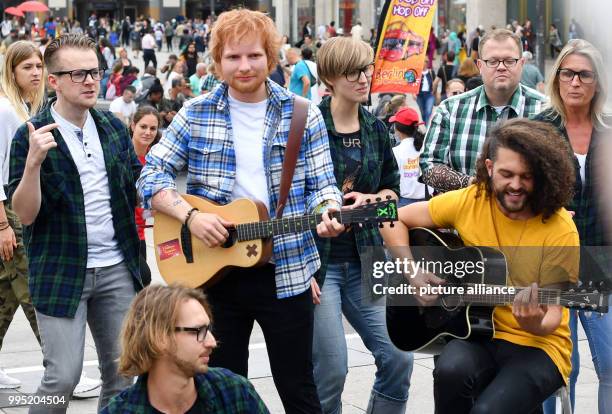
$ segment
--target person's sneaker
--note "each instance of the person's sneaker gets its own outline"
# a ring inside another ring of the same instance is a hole
[[[101,386],[101,381],[97,379],[92,379],[86,376],[84,372],[81,375],[80,380],[73,392],[73,397],[77,398],[82,397],[82,395],[91,391]]]
[[[21,386],[21,381],[17,379],[10,376],[3,371],[5,370],[0,369],[0,389],[13,389],[17,388]]]

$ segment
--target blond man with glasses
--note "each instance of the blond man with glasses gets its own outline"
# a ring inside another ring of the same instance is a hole
[[[208,367],[209,358],[218,345],[212,331],[212,315],[207,301],[201,290],[191,289],[176,285],[168,286],[154,285],[146,288],[138,294],[126,316],[121,335],[122,352],[119,364],[120,372],[127,377],[138,376],[137,382],[112,400],[101,414],[120,414],[128,412],[201,413],[268,413],[267,408],[249,381],[243,377],[223,368]]]
[[[18,129],[12,142],[8,189],[15,211],[22,223],[30,273],[29,287],[41,337],[45,372],[37,392],[44,395],[63,395],[66,403],[60,407],[31,406],[30,413],[63,413],[67,410],[67,396],[72,393],[82,371],[86,325],[90,327],[96,346],[103,382],[98,408],[102,408],[112,396],[130,384],[131,380],[117,375],[118,337],[122,320],[136,291],[142,288],[139,270],[139,242],[135,222],[136,191],[135,184],[141,167],[125,125],[110,113],[95,109],[102,75],[94,41],[83,35],[67,34],[53,40],[45,49],[44,60],[49,73],[47,81],[58,97],[43,110]]]

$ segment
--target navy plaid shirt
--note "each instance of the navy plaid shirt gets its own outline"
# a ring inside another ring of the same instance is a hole
[[[194,378],[198,398],[205,408],[205,413],[244,414],[268,414],[268,410],[250,382],[245,378],[223,368],[209,368],[205,374],[197,374]],[[113,398],[105,408],[101,410],[101,414],[143,414],[156,412],[149,401],[147,387],[147,373],[138,378],[136,383]]]
[[[80,176],[66,143],[57,128],[51,131],[58,146],[48,152],[40,170],[41,206],[33,225],[23,226],[23,237],[29,264],[29,290],[36,310],[47,315],[57,317],[74,317],[81,298],[87,265],[88,249],[83,189],[81,185]],[[139,273],[139,241],[135,223],[135,209],[137,198],[135,183],[141,169],[141,165],[134,151],[129,133],[124,124],[110,113],[91,109],[91,113],[96,125],[103,152],[110,190],[113,225],[118,245],[133,279],[137,292],[142,286]],[[9,198],[13,195],[22,178],[29,148],[29,135],[27,125],[23,124],[17,131],[12,142],[10,159]],[[48,107],[30,120],[36,129],[55,122]]]

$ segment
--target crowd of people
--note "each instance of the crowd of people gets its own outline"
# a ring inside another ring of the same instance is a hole
[[[604,106],[608,88],[601,53],[585,39],[570,39],[565,46],[551,25],[551,56],[558,55],[546,82],[532,63],[533,31],[530,22],[503,29],[477,27],[465,40],[452,31],[438,43],[433,30],[414,109],[403,94],[381,96],[376,110],[367,107],[374,68],[373,32],[366,43],[359,21],[345,37],[331,23],[314,29],[305,23],[300,41],[292,46],[267,15],[242,8],[222,13],[217,20],[115,22],[92,15],[85,30],[67,20],[32,24],[16,37],[8,31],[0,80],[0,158],[2,173],[0,220],[0,344],[16,310],[21,305],[42,348],[45,370],[37,393],[68,396],[101,384],[82,376],[86,324],[96,343],[102,380],[98,409],[104,413],[145,412],[269,412],[248,378],[249,341],[255,320],[263,330],[274,382],[286,413],[338,413],[348,368],[343,316],[353,327],[375,359],[376,373],[369,400],[368,413],[405,413],[414,356],[391,341],[386,326],[410,326],[400,310],[385,307],[385,298],[363,297],[361,264],[368,247],[385,245],[397,257],[410,258],[408,228],[454,229],[468,245],[498,247],[507,254],[511,285],[525,287],[510,305],[495,307],[493,338],[454,339],[435,360],[433,397],[437,413],[475,413],[554,412],[553,392],[568,385],[573,405],[580,362],[576,345],[578,320],[586,332],[599,380],[599,413],[612,411],[612,318],[607,314],[572,310],[538,303],[537,287],[564,289],[593,280],[609,289],[609,263],[601,257],[559,253],[559,249],[608,245],[601,193],[602,143],[611,127]],[[177,191],[176,176],[187,169],[187,193],[224,205],[241,197],[261,201],[272,217],[320,213],[315,230],[273,236],[272,260],[259,267],[230,269],[216,284],[199,289],[151,284],[144,230],[153,211],[175,218],[186,232],[213,249],[226,243],[235,224],[218,214],[198,210]],[[396,199],[400,208],[396,227],[347,226],[331,216],[334,211],[359,208],[374,199]],[[298,104],[308,109],[288,199],[282,200],[281,179]],[[523,246],[550,247],[551,253],[521,261],[516,249]],[[446,283],[436,275],[422,274],[409,280],[416,287]],[[14,388],[21,384],[0,370],[0,386]],[[165,42],[171,56],[158,68],[157,54]],[[66,407],[31,407],[30,412],[65,412]],[[440,298],[423,294],[416,298],[425,306]],[[109,111],[96,109],[102,98],[110,101]]]

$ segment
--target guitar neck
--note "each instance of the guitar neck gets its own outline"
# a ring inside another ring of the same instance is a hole
[[[315,229],[322,219],[322,214],[311,214],[309,215],[295,216],[278,219],[273,219],[266,221],[255,222],[240,224],[236,226],[237,236],[238,241],[246,241],[267,238],[272,236],[305,231]],[[330,216],[337,219],[339,223],[348,225],[354,223],[354,213],[350,210],[346,210],[331,213]]]
[[[486,285],[480,284],[464,284],[465,293],[460,296],[467,302],[478,305],[487,305],[491,306],[500,305],[512,305],[516,296],[525,287],[514,287],[515,293],[503,293],[491,290],[487,291],[487,289],[492,289],[499,288],[499,286]],[[557,305],[561,304],[561,291],[557,289],[538,288],[538,303],[548,305]]]

